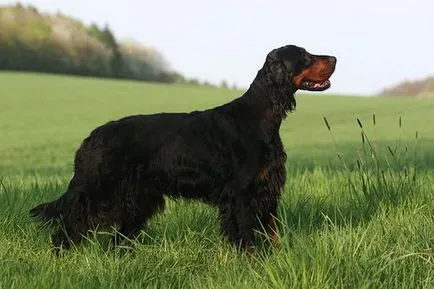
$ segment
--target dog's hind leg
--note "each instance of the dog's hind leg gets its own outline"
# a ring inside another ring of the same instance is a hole
[[[90,215],[92,206],[87,186],[78,182],[75,176],[71,181],[66,192],[62,197],[58,199],[57,209],[59,212],[60,217],[56,221],[57,230],[52,236],[52,242],[54,247],[68,249],[70,248],[72,244],[76,245],[80,243],[88,232],[91,220],[92,219]]]
[[[136,237],[140,232],[143,227],[150,218],[157,213],[163,210],[165,206],[165,202],[163,196],[162,195],[158,196],[149,196],[149,198],[144,197],[138,205],[131,211],[125,212],[123,219],[120,223],[120,227],[118,232],[120,236],[115,236],[114,241],[115,245],[119,245],[121,241],[125,238],[131,239]]]
[[[129,184],[123,188],[126,197],[123,201],[123,211],[120,219],[118,222],[120,226],[118,232],[120,233],[115,236],[114,242],[116,246],[125,238],[134,238],[140,231],[149,219],[154,215],[164,209],[165,205],[165,201],[162,192],[153,185],[151,181],[145,178],[143,174],[142,175],[139,170],[135,174],[135,176]]]
[[[68,222],[60,222],[57,230],[52,236],[52,242],[53,246],[57,249],[70,249],[71,245],[78,245],[82,241],[85,234],[87,230],[84,229],[80,230],[76,224],[72,225]]]

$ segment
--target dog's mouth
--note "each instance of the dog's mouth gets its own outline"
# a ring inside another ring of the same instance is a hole
[[[322,82],[306,81],[302,82],[300,89],[304,90],[313,91],[323,91],[331,87],[331,83],[329,80],[325,80],[327,81]]]

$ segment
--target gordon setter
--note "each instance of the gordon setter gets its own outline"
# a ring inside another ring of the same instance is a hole
[[[64,194],[54,201],[42,204],[30,210],[30,214],[41,221],[53,224],[56,230],[52,237],[53,246],[67,248],[80,242],[89,229],[117,227],[122,236],[134,237],[151,217],[165,207],[164,196],[197,199],[218,207],[222,233],[235,245],[245,249],[254,248],[255,231],[264,228],[273,240],[277,241],[275,219],[277,206],[286,178],[286,155],[279,133],[280,126],[287,114],[296,108],[294,94],[297,90],[322,91],[330,87],[329,79],[335,70],[336,60],[334,56],[310,54],[303,48],[291,44],[272,50],[267,56],[264,64],[247,90],[242,96],[226,104],[206,110],[187,113],[160,113],[148,115],[135,115],[109,122],[93,130],[81,144],[75,155],[74,173]]]

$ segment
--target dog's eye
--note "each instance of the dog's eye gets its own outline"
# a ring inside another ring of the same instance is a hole
[[[304,65],[306,66],[310,66],[312,63],[312,58],[306,55],[304,58]]]

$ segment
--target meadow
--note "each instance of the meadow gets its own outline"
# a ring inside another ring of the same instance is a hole
[[[199,203],[169,200],[166,211],[153,219],[132,246],[109,251],[105,243],[108,233],[91,233],[87,242],[61,257],[54,256],[50,250],[49,232],[41,228],[28,217],[28,209],[41,202],[53,199],[62,193],[71,175],[73,156],[81,141],[94,127],[122,116],[139,113],[200,110],[222,104],[240,95],[242,91],[180,85],[169,85],[33,74],[0,73],[0,288],[395,288],[434,288],[434,101],[340,96],[323,93],[309,94],[297,93],[297,111],[289,114],[280,131],[288,156],[287,166],[288,176],[283,199],[279,207],[279,230],[281,246],[279,250],[271,250],[262,245],[252,258],[239,253],[220,237],[216,209]]]

